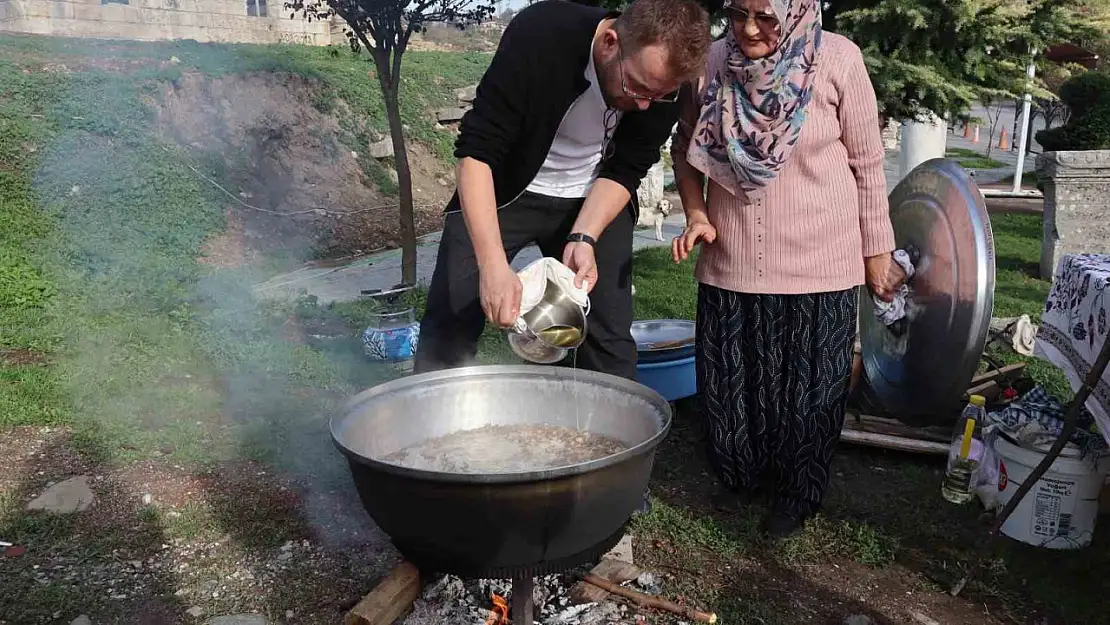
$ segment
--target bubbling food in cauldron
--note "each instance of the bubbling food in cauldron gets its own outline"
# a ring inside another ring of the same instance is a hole
[[[542,471],[581,464],[614,455],[628,448],[619,440],[598,434],[562,426],[518,424],[514,425],[493,425],[456,432],[440,437],[428,439],[382,458],[387,463],[417,470],[464,474],[506,474]]]

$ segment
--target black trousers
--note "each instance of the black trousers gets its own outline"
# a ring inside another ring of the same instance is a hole
[[[797,295],[748,294],[733,292],[703,284],[699,286],[697,316],[697,376],[709,438],[710,463],[726,487],[742,491],[769,489],[773,507],[804,519],[819,511],[829,482],[830,466],[844,420],[856,326],[857,290]]]
[[[453,212],[446,217],[422,323],[413,372],[420,373],[473,364],[478,340],[487,322],[479,300],[479,277],[475,253],[461,212]],[[578,348],[577,367],[632,379],[636,378],[636,346],[630,331],[632,321],[631,270],[634,220],[630,210],[623,210],[599,238],[595,246],[599,281],[590,293],[591,305],[585,342]],[[533,243],[538,245],[543,255],[561,260],[565,243],[584,200],[550,197],[527,192],[498,212],[503,245],[510,262],[524,248]]]

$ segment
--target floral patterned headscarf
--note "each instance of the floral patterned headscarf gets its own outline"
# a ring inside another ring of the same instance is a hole
[[[773,180],[786,163],[798,139],[811,97],[822,33],[820,9],[817,0],[770,0],[771,7],[780,24],[780,37],[775,51],[762,59],[749,59],[743,55],[730,25],[725,43],[728,56],[724,68],[710,77],[687,156],[689,163],[733,194],[751,197]]]

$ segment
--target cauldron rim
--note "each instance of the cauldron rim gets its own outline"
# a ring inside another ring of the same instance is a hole
[[[669,432],[673,417],[670,403],[656,391],[637,382],[613,375],[592,371],[537,365],[476,365],[408,376],[380,384],[356,394],[345,403],[341,412],[330,419],[329,427],[333,443],[348,460],[383,472],[428,482],[474,484],[513,484],[537,482],[590,473],[652,452]],[[358,406],[376,397],[422,384],[458,378],[470,378],[476,376],[522,375],[532,374],[549,379],[591,382],[614,389],[625,391],[646,401],[658,410],[662,422],[656,433],[640,443],[623,451],[592,461],[541,471],[490,474],[454,473],[409,468],[380,461],[352,450],[343,443],[342,426]]]

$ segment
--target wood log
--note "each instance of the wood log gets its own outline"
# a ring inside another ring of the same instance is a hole
[[[352,609],[345,616],[343,625],[390,625],[409,611],[421,590],[420,573],[412,563],[402,562]]]
[[[611,582],[592,574],[588,574],[583,577],[585,581],[610,593],[626,598],[641,606],[669,612],[680,616],[685,619],[700,623],[716,624],[718,618],[716,614],[699,611],[658,597],[638,592]]]
[[[846,425],[841,432],[840,440],[845,442],[916,453],[947,455],[950,445],[934,441],[925,441],[852,429]]]

